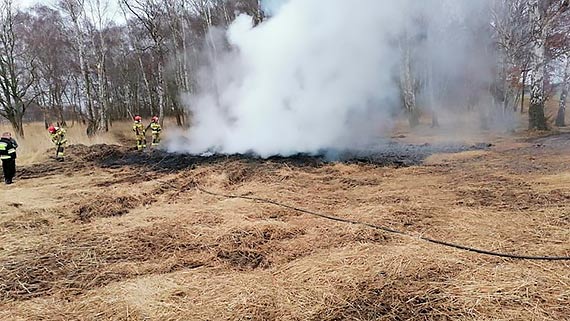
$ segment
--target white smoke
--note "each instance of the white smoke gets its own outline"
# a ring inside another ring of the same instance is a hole
[[[401,57],[397,39],[403,32],[422,33],[415,22],[418,17],[429,19],[444,19],[445,2],[467,4],[479,1],[426,1],[421,4],[411,0],[402,1],[364,0],[357,1],[335,0],[292,0],[279,3],[279,9],[272,18],[253,28],[251,17],[242,15],[231,25],[226,35],[232,49],[222,54],[216,53],[215,67],[203,72],[199,92],[185,99],[192,116],[192,126],[183,139],[172,140],[170,150],[198,153],[209,151],[229,154],[253,152],[261,156],[286,155],[303,152],[310,153],[329,148],[341,149],[364,145],[375,140],[390,128],[394,112],[400,108],[400,91],[394,79]],[[430,54],[454,54],[451,50],[443,46]]]
[[[286,0],[262,0],[261,2],[262,8],[265,13],[270,16],[274,16],[279,10],[282,6],[284,4],[288,1]]]

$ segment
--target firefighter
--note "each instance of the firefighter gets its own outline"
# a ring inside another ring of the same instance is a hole
[[[2,162],[3,172],[4,176],[5,184],[12,184],[12,181],[16,173],[16,150],[18,146],[17,142],[11,137],[11,133],[5,131],[0,138],[0,158]]]
[[[64,128],[51,125],[48,129],[50,136],[51,141],[55,144],[56,148],[56,154],[55,158],[59,161],[63,161],[64,159],[64,148],[67,142],[66,135],[66,131]]]
[[[160,137],[161,127],[159,123],[159,119],[156,115],[151,118],[151,123],[147,126],[146,130],[151,129],[152,137],[152,146],[158,146],[160,142]]]
[[[142,120],[141,116],[138,116],[138,115],[134,117],[133,132],[135,133],[137,146],[136,144],[137,151],[138,150],[142,150],[147,147],[146,146],[146,132],[141,122]]]

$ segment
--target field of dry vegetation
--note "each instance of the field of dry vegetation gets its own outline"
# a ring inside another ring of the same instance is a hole
[[[167,155],[161,152],[138,153],[118,143],[125,143],[124,132],[119,129],[92,142],[70,131],[72,142],[85,144],[69,147],[69,159],[63,164],[49,158],[49,142],[42,131],[30,131],[26,144],[22,144],[19,176],[13,187],[0,186],[0,320],[567,320],[570,313],[570,262],[511,260],[457,250],[421,241],[417,236],[425,236],[495,251],[531,255],[570,256],[570,134],[562,132],[554,135],[531,137],[527,134],[475,137],[475,141],[493,143],[490,149],[431,155],[420,164],[397,166],[365,162],[325,163],[313,158],[298,158],[262,160],[242,157],[219,157],[205,158]],[[198,187],[220,193],[261,197],[307,209],[405,231],[414,237],[406,237],[361,226],[332,221],[277,206],[241,199],[229,199],[204,193]],[[421,138],[402,132],[395,139],[422,142]]]

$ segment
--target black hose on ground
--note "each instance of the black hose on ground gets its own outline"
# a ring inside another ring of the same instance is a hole
[[[386,227],[364,222],[348,219],[320,213],[277,202],[272,200],[249,196],[233,195],[223,194],[209,191],[198,186],[196,186],[197,190],[210,195],[220,197],[231,199],[242,199],[270,204],[280,207],[315,216],[338,222],[364,226],[375,229],[412,238],[418,238],[423,241],[457,249],[491,256],[514,259],[527,260],[561,261],[570,261],[570,256],[534,256],[502,253],[481,249],[471,247],[421,236],[417,237],[404,232]]]

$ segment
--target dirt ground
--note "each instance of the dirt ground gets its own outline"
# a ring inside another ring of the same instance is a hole
[[[528,255],[570,256],[570,133],[531,138],[519,136],[488,138],[491,148],[432,154],[418,164],[359,162],[329,163],[308,157],[262,160],[240,157],[214,157],[206,159],[153,152],[142,154],[117,145],[72,146],[65,164],[50,160],[22,166],[14,186],[0,186],[0,320],[570,320],[570,261],[528,261],[497,258],[423,242],[416,236],[425,236],[489,250]],[[357,225],[336,222],[268,204],[239,199],[228,199],[201,192],[196,186],[220,193],[261,197],[328,214],[402,230],[415,237],[405,237]]]

